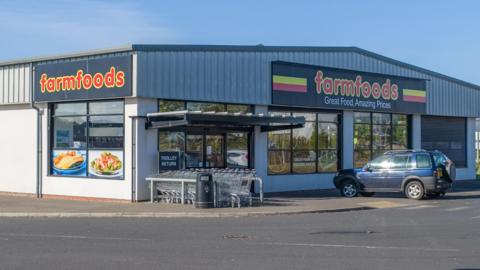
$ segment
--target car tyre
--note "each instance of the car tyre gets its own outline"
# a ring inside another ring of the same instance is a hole
[[[361,192],[360,194],[364,197],[370,197],[374,196],[375,192]]]
[[[340,187],[340,191],[342,196],[349,198],[352,198],[357,196],[358,194],[358,188],[354,180],[346,180],[344,181],[343,181]]]
[[[427,193],[427,197],[433,199],[439,199],[444,197],[445,196],[445,192],[436,192],[428,194]]]
[[[405,187],[405,188],[404,192],[407,198],[412,199],[419,200],[423,199],[423,198],[425,194],[424,188],[421,182],[419,181],[410,181]]]

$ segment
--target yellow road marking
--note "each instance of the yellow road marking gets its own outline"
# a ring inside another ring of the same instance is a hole
[[[407,206],[407,204],[403,204],[389,201],[370,201],[372,202],[359,203],[357,204],[364,206],[382,209],[383,208],[391,208]]]

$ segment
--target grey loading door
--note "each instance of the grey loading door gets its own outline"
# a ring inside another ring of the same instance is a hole
[[[442,152],[455,162],[457,167],[467,167],[466,156],[466,118],[454,117],[426,116],[422,116],[421,127],[421,144],[423,149],[430,150],[438,150]]]

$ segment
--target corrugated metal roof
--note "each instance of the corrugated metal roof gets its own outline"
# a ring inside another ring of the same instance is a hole
[[[449,76],[397,60],[363,49],[354,46],[338,47],[306,46],[270,46],[258,45],[254,46],[236,45],[157,45],[133,44],[132,47],[134,51],[195,51],[223,51],[246,52],[352,52],[361,54],[402,67],[410,69],[436,77],[451,81],[455,83],[464,85],[468,87],[480,90],[480,86],[472,83]]]
[[[3,66],[15,65],[33,63],[48,61],[53,60],[59,60],[73,58],[87,57],[89,56],[109,54],[122,52],[133,51],[133,45],[124,45],[126,46],[115,47],[100,49],[84,51],[72,53],[54,55],[26,58],[0,62],[0,67]]]

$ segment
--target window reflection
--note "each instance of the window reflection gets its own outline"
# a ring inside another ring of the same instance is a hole
[[[123,115],[118,115],[114,116],[91,116],[89,119],[89,148],[122,148],[124,143],[123,140],[124,140],[123,133],[124,132],[123,125]]]
[[[86,127],[86,117],[55,117],[54,120],[54,148],[67,148],[82,149],[86,148],[86,140],[87,136]]]
[[[354,167],[361,167],[366,164],[369,160],[381,155],[385,152],[392,149],[406,149],[408,146],[408,123],[406,115],[381,113],[375,113],[355,112],[354,127]]]
[[[269,132],[268,136],[269,162],[269,174],[303,173],[326,172],[333,172],[337,170],[338,158],[338,131],[337,114],[327,113],[289,112],[278,111],[269,113],[276,115],[286,115],[303,116],[306,121],[305,126],[301,128]]]
[[[248,145],[248,133],[244,132],[237,133],[227,133],[227,167],[234,168],[248,168],[249,164]]]

